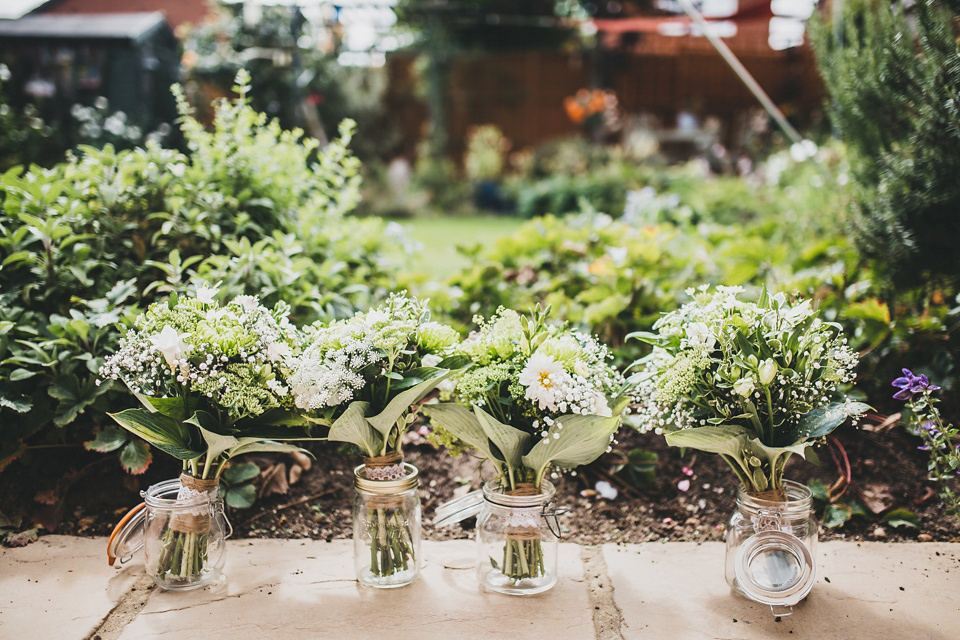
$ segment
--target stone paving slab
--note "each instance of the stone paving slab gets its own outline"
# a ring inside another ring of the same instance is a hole
[[[475,548],[473,541],[424,542],[423,552],[426,562],[419,580],[406,588],[382,590],[359,587],[353,578],[353,547],[350,541],[251,540],[231,542],[228,552],[226,585],[192,592],[154,592],[137,618],[124,629],[121,640],[164,637],[186,640],[289,638],[386,638],[390,640],[519,638],[529,640],[594,637],[592,612],[577,545],[561,545],[561,576],[558,584],[550,593],[521,599],[482,592],[473,572]]]
[[[384,591],[359,587],[353,579],[351,541],[243,540],[229,541],[226,584],[193,592],[131,591],[137,579],[144,584],[142,563],[115,569],[105,565],[104,540],[49,536],[27,547],[0,551],[0,638],[85,639],[95,631],[105,638],[139,639],[356,638],[471,640],[476,639],[561,640],[585,638],[674,640],[778,638],[900,640],[956,640],[960,635],[960,544],[935,543],[919,544],[831,542],[818,545],[818,581],[809,599],[777,623],[767,608],[732,595],[723,579],[723,543],[651,543],[639,545],[604,545],[602,550],[561,544],[561,580],[551,592],[524,599],[483,592],[475,581],[473,541],[425,542],[423,552],[427,560],[421,579],[410,587]]]
[[[65,536],[47,536],[28,546],[16,549],[0,549],[0,638],[82,639],[100,623],[130,589],[142,572],[142,567],[127,567],[119,571],[107,566],[104,539],[77,538]]]
[[[818,576],[811,595],[789,616],[776,621],[768,608],[731,594],[723,576],[725,544],[715,542],[630,545],[604,545],[603,552],[615,598],[624,618],[623,638],[668,638],[672,640],[779,638],[901,640],[955,640],[960,637],[960,545],[944,543],[909,544],[836,542],[821,543],[817,549]]]

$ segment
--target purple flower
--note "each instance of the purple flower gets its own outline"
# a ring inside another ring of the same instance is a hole
[[[895,379],[891,384],[900,390],[893,395],[894,399],[903,400],[910,400],[915,394],[927,391],[936,391],[941,387],[931,384],[927,376],[923,375],[916,376],[909,369],[902,369],[903,376]]]

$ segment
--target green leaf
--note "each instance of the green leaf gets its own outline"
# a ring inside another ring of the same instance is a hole
[[[66,374],[57,377],[48,389],[48,394],[59,401],[54,417],[54,424],[59,427],[63,427],[74,421],[91,404],[101,395],[107,392],[111,387],[110,383],[96,384],[93,376],[88,377],[82,384],[76,375]]]
[[[0,408],[7,408],[17,413],[23,414],[29,412],[33,407],[33,401],[27,396],[10,396],[0,390]]]
[[[372,457],[378,455],[383,443],[383,439],[371,425],[365,415],[370,405],[366,402],[355,401],[350,404],[342,415],[331,425],[327,440],[350,443],[356,445]]]
[[[183,398],[178,397],[170,398],[159,398],[147,396],[141,396],[142,402],[145,401],[148,409],[152,409],[179,422],[185,421],[195,410],[198,403],[197,399],[188,399],[186,409]]]
[[[853,516],[853,510],[849,506],[842,504],[829,504],[824,508],[823,522],[823,526],[830,528],[834,528],[839,527],[846,523]]]
[[[477,451],[481,456],[499,465],[499,461],[492,451],[490,440],[480,423],[476,415],[459,404],[453,403],[442,403],[424,406],[423,413],[430,418],[431,422],[445,430]]]
[[[148,445],[143,440],[133,439],[122,450],[120,456],[120,462],[123,468],[129,473],[133,475],[139,475],[145,472],[152,460],[151,452]]]
[[[204,451],[197,450],[192,441],[191,435],[185,426],[170,418],[158,413],[152,413],[144,409],[128,409],[121,412],[109,415],[121,426],[159,449],[180,460],[192,460],[201,456]]]
[[[590,463],[602,454],[610,445],[611,437],[619,425],[619,417],[604,418],[598,416],[566,415],[556,419],[563,426],[562,430],[552,426],[551,432],[559,435],[539,440],[522,459],[524,465],[535,470],[538,483],[546,469],[551,464],[563,468],[572,468]]]
[[[821,502],[829,502],[829,489],[826,483],[818,479],[813,479],[807,485],[811,492],[814,500]]]
[[[213,430],[220,427],[219,422],[213,415],[205,411],[197,411],[190,419],[184,421],[197,427],[206,445],[206,455],[209,460],[215,460],[219,458],[230,449],[240,446],[240,441],[234,436],[220,434]]]
[[[380,413],[367,419],[370,425],[375,429],[386,439],[402,414],[406,412],[410,406],[416,403],[429,393],[444,379],[453,372],[447,370],[437,370],[443,372],[424,381],[409,389],[403,391],[393,398]]]
[[[442,360],[436,364],[436,369],[444,369],[452,371],[455,371],[463,369],[471,365],[472,361],[469,357],[461,355],[453,355],[455,356],[450,356]]]
[[[226,491],[225,500],[228,506],[237,509],[246,509],[252,507],[256,500],[256,490],[253,484],[248,482],[237,486],[232,486]]]
[[[649,487],[654,484],[659,457],[656,453],[640,449],[633,449],[628,453],[626,463],[615,470],[615,474],[632,486],[639,488]]]
[[[293,444],[278,442],[261,438],[251,437],[239,439],[240,443],[238,446],[228,451],[226,457],[229,459],[244,454],[262,452],[274,452],[279,453],[300,452],[312,456],[311,453]]]
[[[9,377],[9,381],[13,382],[28,379],[38,374],[38,372],[29,370],[22,368],[17,368],[12,371]]]
[[[516,469],[520,466],[523,453],[530,439],[530,434],[500,422],[479,407],[474,405],[473,409],[481,427],[488,437],[502,454],[504,460],[511,469]]]
[[[232,486],[251,481],[260,474],[260,468],[256,464],[248,462],[231,464],[221,475],[221,479]]]
[[[115,451],[128,442],[130,437],[128,433],[113,426],[108,426],[100,430],[100,431],[93,440],[88,441],[84,443],[84,447],[88,450],[104,453]]]
[[[891,511],[883,516],[882,521],[894,528],[904,526],[916,528],[919,526],[919,518],[915,512],[900,508]]]
[[[746,428],[736,425],[717,425],[713,426],[705,426],[678,430],[665,434],[665,439],[668,445],[676,447],[691,448],[709,453],[715,453],[739,458],[750,433]]]
[[[821,437],[830,433],[852,416],[861,414],[871,409],[869,405],[859,402],[846,402],[842,403],[833,403],[825,407],[814,409],[802,416],[798,425],[793,431],[784,429],[779,431],[777,435],[778,444],[791,444],[803,440]]]

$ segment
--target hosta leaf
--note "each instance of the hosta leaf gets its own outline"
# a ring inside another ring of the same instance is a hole
[[[869,405],[859,402],[845,402],[843,403],[833,403],[825,407],[814,409],[802,416],[797,427],[793,431],[784,430],[778,434],[778,444],[790,444],[803,440],[826,436],[852,416],[859,415],[871,409]]]
[[[436,370],[441,373],[419,383],[413,387],[403,391],[393,398],[381,412],[375,416],[367,418],[369,424],[381,434],[383,438],[387,438],[400,417],[412,405],[416,403],[429,393],[444,379],[453,372],[446,370]]]
[[[539,481],[546,467],[551,464],[563,468],[570,468],[591,463],[609,447],[612,434],[616,431],[619,424],[619,417],[604,418],[590,415],[568,415],[557,418],[557,422],[563,425],[562,429],[554,428],[550,430],[560,436],[540,439],[522,459],[524,465],[535,470]]]
[[[158,413],[152,413],[143,409],[128,409],[121,412],[109,415],[122,427],[145,440],[152,445],[174,457],[183,460],[191,460],[197,458],[203,454],[203,450],[198,450],[199,443],[193,443],[191,435],[185,426],[168,417]]]
[[[211,430],[220,427],[217,419],[211,414],[205,411],[197,411],[186,423],[191,424],[197,427],[206,445],[206,455],[211,460],[215,460],[230,449],[237,447],[242,443],[235,437],[230,435],[223,435]]]
[[[497,462],[490,445],[490,440],[480,423],[476,415],[459,404],[453,403],[441,403],[425,406],[423,410],[425,415],[429,417],[432,423],[447,431],[455,437],[474,449],[483,457],[489,460]]]
[[[145,472],[151,463],[152,459],[151,453],[149,447],[144,441],[137,439],[132,439],[122,450],[120,456],[120,462],[123,468],[129,473],[133,475],[139,475]]]
[[[384,442],[381,436],[370,424],[364,414],[369,409],[369,403],[356,401],[351,403],[343,414],[331,425],[328,436],[328,440],[354,444],[371,456],[377,456]]]
[[[520,466],[523,453],[530,439],[530,434],[502,423],[479,407],[473,406],[474,412],[484,432],[497,448],[510,468],[515,469]]]
[[[690,448],[710,453],[714,453],[738,457],[746,442],[749,431],[743,427],[736,425],[712,425],[678,430],[665,434],[665,438],[668,445],[678,447]]]
[[[115,451],[129,441],[130,437],[128,433],[113,426],[108,426],[100,430],[100,431],[93,440],[88,441],[84,443],[84,447],[89,450],[104,453]]]
[[[268,452],[284,453],[297,452],[305,453],[311,455],[308,451],[289,443],[283,443],[274,441],[255,438],[240,438],[240,444],[236,447],[227,451],[227,457],[232,458],[240,455],[249,453]]]

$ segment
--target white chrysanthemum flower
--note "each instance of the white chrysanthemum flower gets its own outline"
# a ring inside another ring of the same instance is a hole
[[[562,366],[551,357],[537,352],[530,358],[518,377],[518,381],[526,388],[525,397],[530,400],[538,403],[540,410],[557,411],[557,402],[560,398],[559,390],[564,387],[568,375]]]

